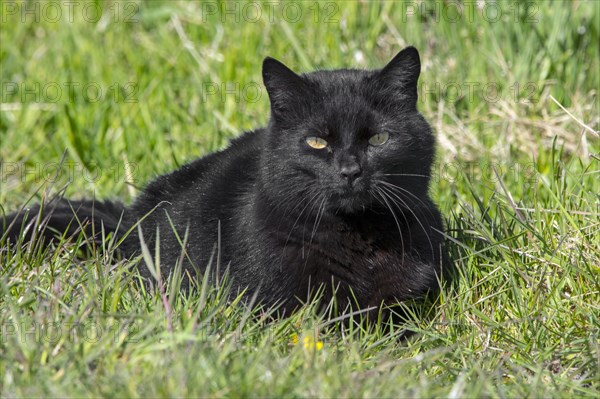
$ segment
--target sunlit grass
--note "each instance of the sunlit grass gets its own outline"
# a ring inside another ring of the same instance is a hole
[[[298,21],[283,17],[281,6],[253,22],[220,13],[221,2],[111,2],[113,15],[92,23],[76,12],[74,21],[24,18],[2,4],[1,13],[0,203],[6,212],[65,189],[67,197],[119,198],[129,203],[149,179],[223,146],[242,131],[266,124],[269,102],[262,86],[260,66],[265,55],[277,57],[299,73],[317,68],[380,67],[407,43],[419,48],[423,64],[419,107],[436,131],[440,148],[431,189],[446,218],[449,248],[458,271],[455,283],[443,292],[436,306],[421,308],[402,326],[370,326],[321,315],[313,302],[291,317],[276,320],[268,310],[250,310],[242,301],[228,297],[227,279],[214,286],[200,278],[189,292],[180,291],[180,276],[164,276],[150,288],[143,285],[135,267],[141,259],[115,263],[100,249],[83,259],[76,243],[58,242],[51,248],[0,249],[0,384],[2,396],[153,396],[476,397],[547,397],[598,396],[600,257],[598,101],[600,12],[597,1],[539,2],[531,10],[500,2],[504,14],[499,22],[479,17],[461,24],[418,10],[406,17],[412,3],[388,2],[297,3],[304,13]],[[417,333],[406,340],[397,339],[405,328]],[[103,92],[98,101],[89,101],[95,87]],[[64,90],[58,99],[52,98],[56,85]],[[498,89],[498,96],[483,91],[484,86]]]

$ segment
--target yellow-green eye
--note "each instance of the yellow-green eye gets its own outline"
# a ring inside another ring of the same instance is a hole
[[[307,144],[311,147],[315,149],[321,149],[325,148],[329,144],[325,140],[318,137],[307,137],[306,140]]]
[[[389,133],[380,133],[374,135],[370,137],[369,142],[370,145],[375,146],[380,146],[384,144],[388,141],[389,137]]]

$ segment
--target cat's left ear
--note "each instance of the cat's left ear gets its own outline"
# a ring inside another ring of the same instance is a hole
[[[404,94],[412,97],[417,98],[417,84],[421,69],[419,53],[415,47],[409,46],[398,53],[379,73],[378,79],[386,86],[398,88]]]
[[[299,104],[306,98],[307,94],[306,85],[302,78],[282,63],[268,56],[264,61],[262,71],[263,81],[268,93],[270,99],[272,112],[275,117],[296,111]]]

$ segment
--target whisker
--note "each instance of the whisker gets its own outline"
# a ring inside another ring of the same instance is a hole
[[[392,214],[393,217],[397,226],[400,237],[402,249],[402,263],[404,263],[405,253],[405,247],[401,228],[398,220],[392,208],[388,202],[385,195],[380,189],[380,187],[375,186],[376,193],[380,195],[381,199],[383,200],[385,204]]]
[[[289,241],[297,224],[304,212],[312,202],[319,194],[318,190],[307,202],[303,209],[301,210],[292,227],[286,239],[282,253],[281,258],[282,256],[280,264],[281,262],[282,264],[284,253],[285,255],[285,250],[287,247]],[[304,200],[308,198],[308,196],[303,199]],[[304,231],[303,229],[303,233],[304,235]],[[313,205],[314,207],[314,202]]]
[[[432,177],[428,175],[414,174],[394,174],[386,173],[381,175],[386,176],[391,176],[410,177],[418,177],[424,178],[428,178]]]
[[[317,230],[324,213],[325,213],[325,204],[327,197],[323,195],[323,198],[319,207],[311,235],[311,237],[308,246],[308,251],[306,257],[306,263],[307,261],[308,263],[308,258],[310,254],[312,242],[315,234]]]
[[[306,241],[305,239],[306,223],[308,222],[309,218],[318,202],[318,196],[323,194],[321,192],[317,192],[317,196],[316,194],[313,198],[311,198],[312,203],[311,207],[306,215],[303,227],[302,234],[302,257],[304,258],[306,257],[304,251],[305,250],[304,246]],[[316,217],[318,217],[319,212],[318,210],[317,213]],[[320,205],[319,208],[316,209],[320,210]]]
[[[424,233],[427,238],[430,248],[432,252],[430,253],[434,254],[435,252],[434,251],[433,244],[430,237],[429,233],[425,228],[425,227],[422,223],[419,218],[416,214],[408,205],[405,201],[390,189],[390,188],[384,186],[380,188],[388,191],[388,193],[395,196],[402,204],[404,204],[408,211],[412,214]]]
[[[406,189],[386,181],[381,180],[377,180],[377,182],[385,185],[391,188],[399,190],[404,194],[407,194],[416,199],[418,202],[424,206],[424,208],[429,210],[430,206],[430,205],[427,204],[420,198],[413,193]]]

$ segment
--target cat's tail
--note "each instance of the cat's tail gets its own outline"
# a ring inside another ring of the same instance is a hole
[[[44,246],[48,245],[52,240],[62,237],[69,238],[83,234],[87,243],[94,242],[100,244],[111,232],[113,236],[122,236],[126,234],[129,227],[126,221],[126,208],[122,203],[118,202],[89,200],[73,201],[62,198],[58,198],[43,204],[37,204],[27,209],[23,209],[5,216],[0,213],[0,243],[11,244],[41,241]]]

